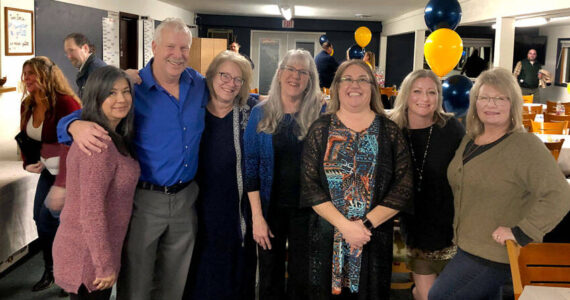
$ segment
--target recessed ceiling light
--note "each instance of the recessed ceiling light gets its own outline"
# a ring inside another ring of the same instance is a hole
[[[360,18],[370,18],[371,16],[372,15],[362,14],[355,14],[355,17]]]

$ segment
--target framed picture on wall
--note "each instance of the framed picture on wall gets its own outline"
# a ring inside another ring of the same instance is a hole
[[[28,55],[34,55],[34,43],[33,28],[34,24],[33,11],[15,8],[5,7],[4,15],[5,25],[4,23],[5,35],[5,56]]]

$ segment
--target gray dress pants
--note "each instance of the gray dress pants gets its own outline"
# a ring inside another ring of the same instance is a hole
[[[197,228],[197,218],[195,208],[195,203],[198,193],[198,185],[194,182],[174,195],[137,188],[134,200],[133,212],[123,250],[122,265],[117,286],[117,300],[138,300],[153,299],[160,300],[164,299],[173,300],[181,299],[183,294],[195,241]]]

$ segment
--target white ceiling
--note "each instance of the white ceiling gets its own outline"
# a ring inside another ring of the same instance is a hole
[[[429,1],[425,0],[303,0],[279,0],[283,3],[294,5],[295,9],[294,14],[296,18],[351,20],[382,21],[387,20],[418,9],[423,9]],[[261,16],[279,16],[279,12],[277,6],[278,0],[162,0],[160,0],[196,13],[228,15]],[[356,16],[358,14],[370,15],[371,17],[363,18]]]

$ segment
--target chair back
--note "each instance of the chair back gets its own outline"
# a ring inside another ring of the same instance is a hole
[[[570,287],[570,243],[531,243],[522,248],[512,240],[507,240],[506,242],[510,265],[515,299],[519,298],[525,285],[532,285],[562,287]]]
[[[525,119],[530,120],[535,120],[536,114],[537,113],[529,113],[523,112],[522,119],[525,120]]]
[[[259,94],[259,89],[257,88],[253,88],[255,89],[251,89],[249,92],[249,93],[258,94]]]
[[[565,139],[560,139],[559,141],[555,142],[544,142],[544,143],[546,146],[548,148],[555,159],[556,160],[558,160],[559,155],[562,148],[563,142],[564,144]]]
[[[530,119],[525,119],[523,118],[522,122],[524,129],[528,132],[533,132],[532,129],[532,123],[531,125],[532,120]]]
[[[542,105],[534,105],[530,106],[523,106],[523,113],[527,113],[542,114],[543,112],[543,110]]]
[[[330,89],[325,87],[322,88],[322,93],[325,95],[330,95]]]
[[[380,94],[382,95],[386,95],[389,98],[393,96],[397,96],[397,90],[391,87],[382,88],[381,86],[380,90]]]
[[[536,122],[531,120],[531,124],[532,132],[534,132],[544,134],[566,134],[567,129],[568,127],[568,123],[567,121],[561,122]]]
[[[562,122],[566,121],[570,122],[570,116],[569,114],[565,115],[558,115],[551,113],[548,113],[544,114],[544,121],[547,122]]]
[[[549,113],[555,113],[556,111],[557,102],[553,101],[547,100],[546,105],[547,105],[547,109],[546,112]]]
[[[524,95],[522,96],[523,100],[523,103],[533,103],[533,101],[534,95],[532,94],[530,95]]]

